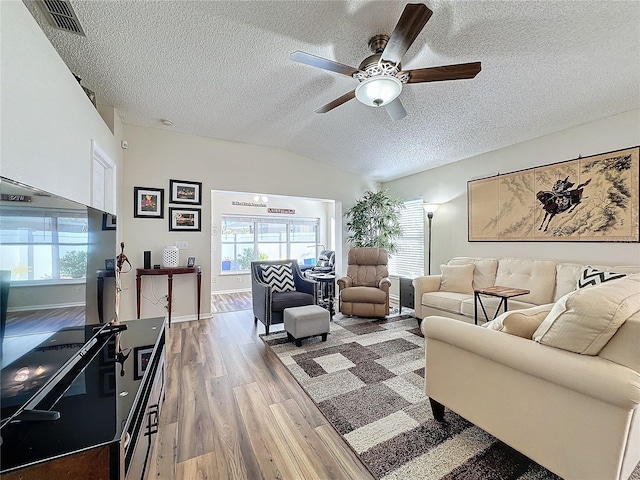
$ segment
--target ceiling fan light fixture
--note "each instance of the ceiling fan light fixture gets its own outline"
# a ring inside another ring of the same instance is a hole
[[[402,90],[402,82],[393,76],[384,75],[369,78],[361,82],[355,89],[355,95],[358,100],[365,105],[377,107],[387,105],[398,97]]]

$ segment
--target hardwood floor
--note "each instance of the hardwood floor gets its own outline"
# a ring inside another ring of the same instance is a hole
[[[278,359],[263,343],[257,334],[265,332],[262,323],[255,327],[251,310],[215,314],[212,319],[174,324],[167,332],[167,381],[165,402],[161,414],[158,439],[149,463],[148,478],[169,479],[373,479],[370,474],[327,421]]]
[[[234,311],[250,309],[252,308],[252,300],[251,291],[243,292],[225,294],[212,294],[211,308],[212,313],[230,312]]]

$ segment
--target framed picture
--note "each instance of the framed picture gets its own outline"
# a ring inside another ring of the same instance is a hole
[[[170,203],[178,203],[196,205],[201,205],[202,195],[201,196],[202,182],[191,182],[171,179],[170,182]]]
[[[134,347],[134,380],[140,380],[143,376],[149,364],[154,346],[150,345],[148,346]]]
[[[102,224],[102,230],[116,230],[116,216],[112,214],[107,213],[103,213]]]
[[[115,259],[105,259],[105,269],[108,270],[115,270]]]
[[[640,147],[634,147],[532,168],[468,182],[468,211],[469,241],[621,242],[640,242]]]
[[[195,265],[195,257],[188,257],[187,263],[187,267],[194,267]]]
[[[169,207],[169,231],[201,231],[201,222],[200,215],[201,211],[200,209],[178,208],[173,208]]]
[[[141,218],[164,218],[164,189],[151,188],[145,187],[134,187],[134,217]]]

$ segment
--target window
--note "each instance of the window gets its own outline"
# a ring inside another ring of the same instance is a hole
[[[86,277],[87,267],[88,225],[86,211],[43,209],[35,214],[33,209],[3,207],[0,223],[0,269],[12,271],[12,282],[40,282],[63,281]]]
[[[268,217],[228,216],[222,216],[221,241],[221,271],[249,271],[251,261],[258,260],[276,260],[292,258],[297,259],[299,263],[308,263],[308,259],[315,259],[316,246],[318,242],[319,219],[284,219]]]
[[[404,202],[405,208],[400,211],[400,223],[402,230],[402,235],[398,241],[398,251],[389,258],[389,271],[391,275],[411,276],[419,276],[424,274],[424,212],[422,204],[422,198]]]

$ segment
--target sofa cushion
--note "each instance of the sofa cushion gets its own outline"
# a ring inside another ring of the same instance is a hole
[[[581,273],[585,266],[583,264],[567,263],[558,263],[556,267],[556,287],[553,301],[555,302],[565,295],[577,289],[576,288],[577,281]]]
[[[496,273],[498,264],[498,259],[493,258],[455,257],[446,264],[451,265],[464,265],[473,264],[475,267],[473,277],[473,289],[479,289],[485,288],[496,285],[495,284]]]
[[[546,317],[554,305],[552,303],[521,310],[514,310],[506,312],[500,315],[494,320],[483,325],[483,327],[513,335],[519,336],[523,338],[531,339],[534,333]]]
[[[473,275],[475,267],[472,263],[467,265],[459,265],[455,266],[445,265],[441,265],[441,271],[442,271],[440,287],[440,292],[449,292],[458,293],[473,294]]]
[[[372,303],[385,304],[387,300],[387,293],[383,290],[376,287],[364,287],[352,287],[342,290],[340,294],[341,301],[345,302],[366,303]]]
[[[583,288],[600,284],[609,281],[625,277],[627,274],[610,271],[606,271],[587,266],[589,267],[584,268],[581,273],[576,284],[576,288]]]
[[[289,291],[287,292],[279,292],[273,293],[272,297],[271,310],[274,312],[281,312],[288,308],[314,304],[314,299],[313,295],[307,293],[296,291]]]
[[[597,355],[626,320],[640,310],[640,274],[635,274],[628,277],[600,284],[589,288],[577,290],[566,295],[556,302],[547,317],[533,335],[534,340],[543,344],[587,355]]]
[[[577,288],[577,281],[586,265],[581,264],[568,263],[558,263],[556,271],[556,288],[554,298],[554,302],[563,296]],[[594,265],[593,268],[600,270],[609,272],[610,271],[629,274],[640,272],[640,267],[636,266],[600,266]]]
[[[547,304],[553,302],[553,294],[555,289],[556,277],[556,262],[545,260],[537,260],[518,258],[504,258],[499,260],[496,278],[495,285],[530,290],[529,294],[518,296],[518,300],[537,305]]]
[[[295,286],[291,264],[261,264],[260,267],[263,281],[271,287],[273,292],[284,292],[295,291]]]
[[[461,313],[461,306],[464,301],[469,299],[469,295],[451,292],[427,292],[422,295],[421,302],[422,305],[459,314]]]
[[[640,266],[616,266],[606,267],[598,266],[594,266],[594,268],[597,268],[603,270],[610,271],[614,271],[620,273],[632,274],[636,273],[640,273]]]
[[[598,354],[598,356],[605,359],[630,368],[637,372],[640,372],[640,350],[638,343],[640,336],[640,312],[637,312],[626,320],[616,333]]]

